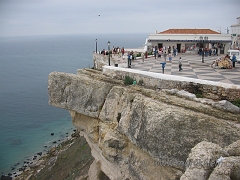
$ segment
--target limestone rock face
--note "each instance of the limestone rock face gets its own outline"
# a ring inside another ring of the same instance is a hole
[[[48,83],[49,87],[48,89],[49,95],[49,102],[51,105],[66,109],[75,111],[79,113],[93,117],[98,117],[99,113],[104,102],[106,97],[113,85],[109,83],[101,81],[97,81],[81,74],[77,75],[58,72],[54,72],[49,75],[49,79]]]
[[[167,158],[171,160],[172,158],[177,162],[175,167],[180,169],[182,164],[186,161],[188,154],[192,148],[198,143],[205,140],[212,142],[219,143],[223,146],[229,145],[229,142],[234,142],[240,138],[239,133],[239,129],[226,121],[197,112],[190,111],[184,108],[163,102],[158,101],[135,92],[132,92],[125,88],[114,86],[106,98],[106,101],[100,114],[100,119],[107,120],[103,117],[111,117],[113,123],[118,123],[117,130],[128,137],[129,140],[143,150],[147,152],[158,161],[161,161]],[[236,138],[235,132],[238,134]]]
[[[105,77],[99,72],[85,71],[79,71],[77,75],[64,73],[54,72],[49,75],[48,87],[49,95],[49,103],[57,107],[69,110],[73,119],[73,123],[86,139],[91,148],[95,161],[90,171],[91,177],[97,177],[99,173],[103,173],[111,179],[134,179],[138,180],[159,179],[163,180],[176,179],[193,179],[194,175],[200,176],[194,179],[209,179],[208,177],[217,175],[212,174],[216,168],[216,165],[206,164],[200,167],[196,166],[189,166],[190,162],[195,162],[202,158],[206,162],[210,159],[214,162],[221,157],[232,157],[236,165],[232,169],[239,173],[238,165],[240,130],[239,125],[240,119],[240,115],[237,111],[230,112],[220,108],[200,101],[196,101],[194,96],[187,94],[190,98],[186,98],[186,92],[180,96],[164,91],[157,91],[144,88],[140,86],[123,86],[122,81],[108,79],[110,77]],[[234,176],[239,177],[236,172]]]

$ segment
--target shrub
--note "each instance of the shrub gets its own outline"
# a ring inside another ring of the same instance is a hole
[[[148,52],[148,55],[153,55],[153,54],[152,50],[151,52]]]
[[[198,92],[195,94],[197,98],[203,98],[203,95],[200,93]]]
[[[143,84],[143,80],[139,80],[138,85],[142,86]]]
[[[141,52],[137,53],[137,57],[141,57],[141,53],[139,53]]]
[[[240,99],[238,99],[232,102],[233,105],[234,103],[234,105],[239,107],[240,109]]]
[[[125,76],[124,84],[127,85],[132,85],[134,80],[134,79],[128,76]]]

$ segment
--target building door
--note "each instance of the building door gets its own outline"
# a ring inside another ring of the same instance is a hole
[[[180,54],[181,51],[181,44],[177,44],[177,49]]]
[[[162,43],[158,43],[158,49],[162,48],[163,46],[163,44]]]

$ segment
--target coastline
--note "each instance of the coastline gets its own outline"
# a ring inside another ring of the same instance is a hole
[[[24,165],[12,174],[6,174],[1,176],[1,180],[3,179],[24,180],[31,179],[32,176],[37,176],[35,175],[41,176],[42,171],[48,166],[51,165],[51,169],[53,168],[57,161],[61,161],[61,159],[57,158],[63,153],[69,151],[74,151],[76,150],[76,146],[80,148],[87,145],[88,146],[84,138],[79,136],[79,132],[75,130],[74,131],[69,137],[68,137],[60,143],[49,147],[49,149],[44,152],[37,153],[37,157],[36,154],[32,159],[27,162],[24,162]],[[89,149],[89,160],[92,160],[91,153]],[[83,172],[84,176],[87,176],[87,170]],[[61,165],[61,163],[57,163],[61,166],[65,166],[65,162]],[[74,158],[78,158],[76,157],[71,157]],[[87,165],[87,169],[89,168]],[[74,168],[78,168],[80,167],[76,167]],[[51,171],[48,172],[51,173]],[[79,145],[80,142],[80,147]],[[89,165],[90,166],[91,162]]]
[[[8,175],[8,173],[13,173],[22,166],[24,161],[32,160],[34,156],[39,152],[48,151],[49,146],[56,146],[52,142],[61,138],[61,143],[67,134],[64,133],[66,128],[72,132],[73,125],[68,111],[49,106],[48,102],[47,83],[47,78],[50,72],[58,71],[62,72],[75,73],[77,69],[88,67],[92,67],[92,39],[99,38],[98,47],[99,50],[105,48],[107,40],[111,40],[112,44],[116,46],[133,47],[139,47],[146,36],[142,34],[137,35],[129,34],[96,34],[70,36],[60,35],[55,36],[23,37],[7,37],[1,40],[1,51],[3,55],[0,59],[3,63],[0,69],[2,77],[1,82],[7,85],[2,87],[0,91],[1,101],[1,113],[0,117],[2,125],[1,130],[1,142],[0,151],[2,164],[0,169],[2,174]],[[53,141],[50,135],[51,131],[55,133]],[[58,136],[59,129],[63,136]],[[131,37],[132,41],[126,41]]]

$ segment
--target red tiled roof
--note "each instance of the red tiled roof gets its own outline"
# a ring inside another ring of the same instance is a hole
[[[221,34],[218,32],[214,31],[210,29],[168,29],[168,30],[158,33],[161,34]]]

